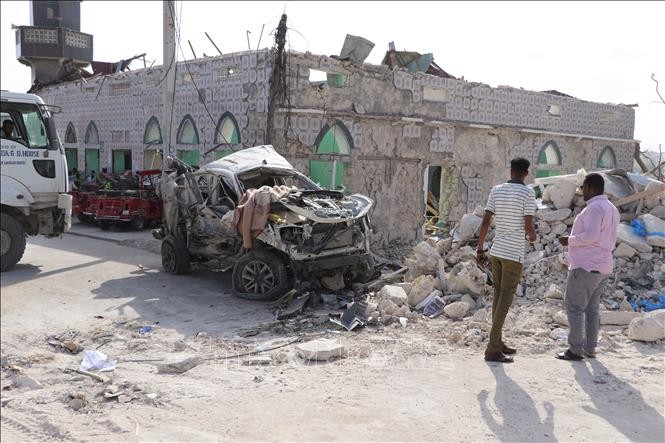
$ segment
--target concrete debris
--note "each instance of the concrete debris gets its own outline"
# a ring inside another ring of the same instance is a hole
[[[553,315],[552,319],[553,317],[554,322],[560,325],[568,327],[569,325],[567,315],[565,311],[561,310],[562,311],[558,311]]]
[[[628,329],[628,337],[632,340],[650,342],[665,339],[665,309],[660,309],[649,313],[644,316],[633,319],[630,323]]]
[[[326,361],[346,357],[346,348],[340,344],[336,340],[330,339],[319,339],[314,341],[298,344],[296,348],[297,355],[302,358],[309,361]]]
[[[243,364],[249,366],[254,366],[269,365],[271,364],[273,360],[271,356],[253,356],[243,361]]]
[[[660,219],[665,219],[665,206],[661,205],[657,206],[656,206],[648,213]]]
[[[157,365],[158,373],[165,374],[180,374],[185,372],[203,363],[204,361],[202,357],[197,356],[193,357],[190,357],[183,360],[167,363]]]
[[[646,241],[649,245],[665,248],[665,220],[662,220],[655,216],[650,214],[644,214],[637,218],[643,222],[643,223],[647,233],[646,237]]]
[[[630,258],[634,256],[637,252],[633,247],[626,243],[620,243],[617,247],[614,252],[614,256],[618,258]]]
[[[450,318],[454,320],[460,320],[465,317],[468,313],[470,309],[468,304],[464,302],[458,301],[460,302],[454,302],[444,307],[444,314]]]
[[[399,307],[407,303],[407,293],[402,287],[395,285],[386,285],[381,289],[377,295],[379,300],[387,299],[392,301],[394,303]]]
[[[462,218],[459,225],[458,232],[460,241],[465,241],[473,239],[479,231],[480,227],[482,223],[482,218],[474,214],[465,214]]]
[[[562,299],[564,298],[564,294],[562,290],[556,285],[555,284],[551,284],[548,289],[545,293],[544,296],[545,298]]]
[[[635,233],[633,229],[629,224],[621,223],[618,228],[617,233],[617,243],[626,243],[637,251],[647,253],[652,252],[653,249],[651,245],[647,243],[645,238]]]
[[[619,311],[600,311],[600,325],[613,325],[622,326],[629,325],[633,319],[641,316],[641,314],[637,312]]]
[[[577,187],[576,183],[562,180],[547,187],[543,195],[543,201],[551,202],[557,210],[570,208],[574,200]]]
[[[447,285],[453,292],[457,292],[469,294],[476,296],[482,295],[487,281],[487,275],[480,269],[478,267],[475,262],[471,260],[456,264],[447,276]]]
[[[431,275],[424,275],[417,278],[413,281],[413,287],[408,295],[408,302],[409,306],[414,306],[414,307],[424,300],[428,295],[430,295],[435,288],[435,278]]]
[[[10,389],[24,389],[29,390],[40,389],[44,386],[37,380],[25,374],[18,372],[13,372],[6,377],[11,382]]]
[[[559,221],[560,222],[566,220],[572,213],[571,209],[567,208],[554,210],[550,209],[541,209],[536,212],[536,217],[540,220],[550,223]]]

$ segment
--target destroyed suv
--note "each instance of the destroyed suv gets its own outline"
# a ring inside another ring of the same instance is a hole
[[[165,207],[162,226],[153,232],[154,237],[162,240],[162,266],[167,273],[180,274],[189,271],[192,261],[225,270],[233,269],[232,284],[237,297],[255,300],[274,300],[293,288],[316,288],[321,278],[332,277],[343,284],[368,281],[375,270],[369,247],[370,227],[368,213],[374,202],[359,193],[346,197],[339,191],[324,190],[298,171],[271,146],[259,146],[238,151],[195,170],[176,158],[166,156],[164,170],[157,189]],[[249,198],[253,193],[257,201]]]

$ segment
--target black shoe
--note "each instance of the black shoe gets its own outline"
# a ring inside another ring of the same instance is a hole
[[[503,352],[499,351],[491,353],[485,353],[485,361],[492,362],[510,363],[514,362],[513,358],[504,354]]]
[[[576,354],[570,351],[571,350],[567,350],[564,352],[557,353],[555,357],[558,359],[573,361],[580,361],[584,359],[585,358],[581,355]]]
[[[502,350],[503,354],[509,355],[513,355],[516,354],[517,350],[518,349],[508,347],[508,346],[504,344]]]

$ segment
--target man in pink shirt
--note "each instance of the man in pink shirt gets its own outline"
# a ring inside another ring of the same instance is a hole
[[[604,195],[604,180],[601,175],[593,173],[586,176],[582,186],[582,193],[587,205],[575,219],[570,236],[559,238],[560,243],[569,248],[569,269],[565,297],[565,304],[569,325],[568,341],[570,346],[567,351],[558,353],[555,357],[565,360],[581,360],[585,357],[594,358],[598,339],[600,299],[604,282],[613,269],[613,250],[616,244],[617,230],[620,219],[618,210]]]

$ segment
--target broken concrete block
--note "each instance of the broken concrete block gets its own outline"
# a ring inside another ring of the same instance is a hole
[[[661,204],[661,199],[665,194],[665,184],[656,181],[652,181],[647,184],[644,190],[647,192],[655,192],[644,199],[644,204],[647,209],[653,209]]]
[[[558,324],[564,326],[569,326],[569,324],[566,312],[562,310],[560,310],[555,313],[552,317],[553,321]]]
[[[567,208],[562,209],[553,210],[549,209],[541,209],[536,212],[536,217],[540,220],[547,222],[565,221],[571,214],[573,212]]]
[[[401,306],[407,303],[407,294],[404,289],[396,285],[386,285],[378,292],[377,296],[380,300],[385,299],[389,299],[398,306]]]
[[[652,246],[648,244],[645,238],[638,235],[634,233],[633,228],[627,224],[622,223],[618,225],[617,234],[617,243],[626,243],[633,248],[639,252],[643,252],[647,253],[652,252]]]
[[[413,283],[411,282],[402,282],[400,283],[395,283],[394,286],[397,286],[402,288],[407,295],[411,290],[413,286]]]
[[[649,213],[650,214],[661,219],[665,220],[665,206],[659,205],[653,208]]]
[[[460,301],[468,304],[471,311],[476,309],[476,301],[468,294],[464,294]]]
[[[19,389],[25,389],[30,390],[37,389],[41,389],[43,386],[39,381],[25,374],[19,373],[10,374],[10,375],[6,378],[12,382],[12,388]]]
[[[634,310],[632,306],[628,301],[624,300],[620,303],[619,309],[620,311],[633,312]]]
[[[546,292],[545,291],[544,297],[546,298],[559,299],[563,299],[564,297],[563,291],[555,284],[551,284]]]
[[[551,225],[551,232],[549,232],[555,236],[559,236],[563,234],[567,231],[567,227],[568,228],[566,224],[557,222]]]
[[[611,325],[624,326],[630,324],[633,319],[638,317],[642,315],[638,312],[618,311],[600,311],[600,325]]]
[[[469,311],[469,306],[467,303],[460,301],[454,302],[444,307],[444,313],[450,318],[456,320],[462,319]]]
[[[645,214],[638,217],[644,224],[647,232],[646,241],[650,245],[665,248],[665,221],[651,214]]]
[[[545,251],[540,250],[542,251],[534,251],[528,254],[524,262],[524,267],[525,269],[546,257],[546,255]]]
[[[466,214],[462,216],[457,232],[458,232],[460,241],[467,241],[475,238],[479,230],[482,223],[482,218],[473,214]]]
[[[400,307],[393,315],[397,317],[408,317],[411,313],[411,311],[407,305],[404,305]]]
[[[190,357],[180,361],[173,362],[161,364],[157,365],[158,373],[171,374],[180,374],[185,372],[203,363],[204,362],[203,358],[199,356]]]
[[[548,201],[552,202],[557,209],[571,208],[575,197],[576,187],[577,189],[576,183],[565,180],[561,180],[546,187],[546,193],[549,199]],[[545,195],[542,199],[545,200]]]
[[[379,302],[378,307],[378,308],[383,314],[392,316],[399,308],[399,306],[389,299],[384,299]]]
[[[473,315],[473,320],[477,322],[485,322],[487,321],[487,317],[488,311],[484,308],[477,310]]]
[[[447,255],[446,254],[445,260],[448,264],[452,265],[456,265],[458,263],[469,260],[475,260],[476,254],[475,250],[469,246],[465,246],[461,248],[453,251]]]
[[[309,361],[328,361],[332,359],[342,358],[346,356],[346,348],[340,344],[336,340],[330,339],[320,339],[296,345],[297,356]]]
[[[632,340],[650,342],[665,339],[665,309],[661,309],[659,310],[653,311],[644,316],[633,319],[630,323],[628,329],[628,337]]]
[[[447,286],[451,291],[478,296],[482,295],[487,281],[487,275],[478,267],[474,261],[469,260],[455,265],[451,271],[447,276]]]
[[[415,279],[413,283],[413,287],[408,295],[407,301],[409,305],[414,307],[426,298],[434,290],[435,284],[435,278],[430,275],[425,275]]]
[[[636,250],[632,247],[626,243],[620,243],[616,249],[614,251],[614,256],[618,258],[628,258],[632,257],[636,254]]]

